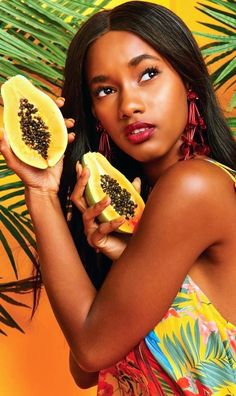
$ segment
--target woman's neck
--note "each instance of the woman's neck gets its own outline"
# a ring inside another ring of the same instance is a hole
[[[156,159],[153,161],[146,163],[143,164],[143,171],[147,178],[151,186],[154,186],[159,178],[168,168],[176,163],[180,159],[175,156],[172,157],[167,159],[165,158]]]

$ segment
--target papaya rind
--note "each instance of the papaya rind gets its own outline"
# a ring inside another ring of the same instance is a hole
[[[16,75],[5,82],[1,88],[1,92],[4,104],[4,113],[3,111],[4,126],[8,139],[10,145],[12,150],[18,158],[29,165],[42,169],[53,166],[59,161],[65,151],[67,144],[67,131],[63,117],[60,110],[52,99],[46,94],[36,87],[25,77],[21,75]],[[20,98],[26,98],[37,107],[39,111],[38,114],[49,128],[53,142],[49,147],[48,152],[48,159],[46,160],[35,150],[28,147],[23,141],[21,137],[22,133],[20,127],[17,116]]]
[[[83,156],[82,161],[82,166],[87,166],[90,170],[90,177],[86,186],[85,193],[86,199],[89,206],[93,205],[100,201],[105,195],[100,185],[100,176],[103,174],[107,174],[116,179],[122,187],[126,188],[131,194],[132,199],[138,206],[135,211],[135,216],[126,221],[119,227],[118,231],[125,233],[133,233],[136,228],[141,217],[145,206],[144,202],[139,193],[135,189],[131,182],[119,171],[111,165],[108,161],[101,153],[95,152],[88,152]],[[98,218],[100,222],[105,222],[109,221],[114,220],[120,217],[120,216],[110,204],[101,214]]]

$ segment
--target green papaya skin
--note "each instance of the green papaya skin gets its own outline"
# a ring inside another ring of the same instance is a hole
[[[90,175],[85,191],[85,195],[88,205],[91,206],[103,199],[106,194],[111,198],[111,204],[104,210],[98,218],[99,222],[105,222],[117,219],[121,216],[125,217],[125,222],[119,227],[118,231],[124,233],[132,234],[135,230],[141,218],[145,205],[143,200],[132,184],[122,173],[112,166],[109,162],[101,153],[95,152],[87,152],[82,158],[82,167],[89,167]]]

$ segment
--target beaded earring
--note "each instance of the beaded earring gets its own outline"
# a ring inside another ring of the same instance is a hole
[[[110,145],[109,136],[104,128],[98,120],[96,127],[97,132],[100,133],[100,137],[98,151],[102,154],[110,161],[111,157],[111,149]]]
[[[181,138],[183,142],[180,148],[180,153],[183,160],[193,158],[195,154],[202,155],[209,155],[210,151],[209,146],[205,143],[204,139],[203,134],[206,130],[206,126],[203,117],[201,116],[197,106],[198,95],[190,89],[188,92],[187,97],[189,104],[188,117],[188,121],[185,130],[185,134]],[[195,137],[198,140],[194,140]]]

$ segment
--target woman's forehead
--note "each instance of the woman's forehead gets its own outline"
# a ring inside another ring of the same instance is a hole
[[[113,65],[117,63],[121,65],[131,63],[136,61],[134,60],[141,56],[161,58],[157,51],[147,43],[141,38],[133,33],[125,31],[111,31],[106,33],[97,39],[91,46],[88,51],[87,58],[87,65],[89,74],[94,71],[101,67],[105,67],[109,63]]]

